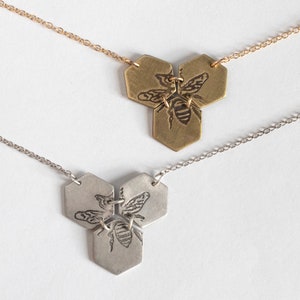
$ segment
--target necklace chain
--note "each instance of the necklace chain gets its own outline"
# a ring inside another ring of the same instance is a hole
[[[6,145],[7,146],[12,148],[26,155],[31,158],[36,160],[45,165],[49,166],[49,167],[54,169],[60,173],[71,179],[73,181],[77,183],[79,183],[79,182],[74,174],[69,170],[65,169],[60,165],[53,162],[48,159],[37,154],[13,142],[8,140],[1,136],[0,137],[0,142]]]
[[[277,130],[286,125],[288,125],[300,120],[300,112],[298,112],[266,127],[260,129],[254,133],[250,133],[243,138],[239,138],[232,142],[227,143],[222,146],[214,148],[212,151],[204,152],[196,156],[194,156],[182,162],[179,162],[166,168],[162,170],[154,176],[154,180],[153,185],[158,184],[165,175],[169,173],[191,165],[224,152],[235,148],[243,144],[253,141],[253,140],[268,134],[273,131]],[[75,175],[69,170],[65,169],[60,165],[53,162],[48,159],[37,154],[4,138],[5,137],[0,136],[0,142],[20,152],[37,161],[54,169],[60,173],[66,176],[74,182],[80,185],[80,183]]]
[[[220,147],[215,148],[211,151],[202,153],[196,156],[168,167],[162,170],[155,175],[155,184],[159,183],[162,178],[169,173],[211,157],[217,154],[224,152],[251,141],[257,138],[267,134],[288,124],[295,122],[300,119],[300,113],[298,113],[272,124],[269,126],[259,130],[254,133],[249,133],[248,135],[233,142],[227,143]],[[25,11],[8,4],[4,1],[0,0],[0,7],[4,8],[19,15],[27,18],[49,29],[96,51],[104,54],[118,61],[131,65],[139,66],[128,58],[120,55],[103,47],[66,30]],[[300,26],[296,26],[271,38],[247,48],[224,57],[216,61],[212,65],[213,67],[219,64],[223,64],[235,59],[237,59],[266,47],[279,41],[287,38],[292,35],[300,32]],[[72,172],[53,162],[46,158],[40,156],[31,151],[8,140],[0,136],[0,142],[52,168],[66,176],[75,182],[80,184],[76,177]]]
[[[278,34],[261,42],[256,43],[256,44],[246,48],[240,51],[235,52],[216,61],[212,63],[213,67],[218,65],[219,64],[224,64],[232,60],[234,60],[242,57],[246,55],[250,54],[267,47],[280,41],[287,38],[292,35],[300,32],[300,26],[295,26],[284,32]]]
[[[228,151],[237,147],[243,144],[253,141],[253,140],[268,134],[275,130],[277,130],[284,126],[295,122],[300,120],[300,111],[288,117],[284,118],[279,121],[268,126],[260,129],[241,138],[239,138],[232,142],[229,142],[219,147],[217,147],[210,151],[201,153],[186,160],[175,164],[168,167],[162,170],[154,176],[155,180],[154,184],[158,184],[165,175],[171,172],[176,171],[182,168],[204,160],[212,157],[218,154]]]
[[[48,21],[43,20],[43,19],[18,8],[12,5],[8,4],[4,1],[0,0],[0,7],[1,7],[19,15],[39,24],[57,33],[65,36],[70,39],[75,41],[98,52],[102,53],[116,60],[126,64],[138,66],[138,65],[128,58],[120,55],[108,49],[103,48],[101,45],[95,44],[90,41],[79,36],[71,32],[67,31],[61,27],[59,27]],[[295,26],[286,31],[285,31],[265,40],[254,45],[246,48],[240,51],[235,52],[216,61],[212,63],[212,68],[220,64],[224,64],[232,60],[240,58],[269,46],[300,32],[300,26]]]
[[[27,12],[23,10],[17,8],[4,2],[5,1],[0,1],[0,6],[6,9],[23,17],[30,19],[30,20],[39,24],[59,34],[66,36],[66,37],[79,43],[96,51],[104,54],[118,61],[131,65],[135,64],[133,61],[126,57],[120,55],[97,44],[92,43],[90,40],[83,38],[71,32],[69,32],[62,28],[57,26],[50,22],[46,21],[41,18]]]

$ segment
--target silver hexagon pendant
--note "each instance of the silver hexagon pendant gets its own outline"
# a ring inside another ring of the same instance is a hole
[[[79,183],[73,182],[65,187],[65,196],[64,203],[66,216],[70,219],[82,226],[93,231],[93,241],[94,261],[99,265],[114,274],[119,274],[137,265],[142,262],[143,240],[142,228],[163,216],[167,214],[167,197],[168,187],[161,183],[153,185],[154,178],[144,173],[138,175],[122,185],[120,189],[119,196],[115,198],[113,186],[92,174],[87,174],[78,179]]]

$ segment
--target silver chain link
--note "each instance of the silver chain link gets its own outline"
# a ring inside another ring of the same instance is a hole
[[[0,142],[6,145],[7,146],[12,148],[26,155],[31,158],[36,160],[45,165],[49,166],[49,167],[54,169],[67,177],[77,184],[81,184],[80,183],[75,175],[69,170],[65,169],[60,165],[55,163],[44,157],[42,157],[29,150],[10,141],[1,136],[0,137]]]
[[[241,145],[268,134],[273,131],[279,129],[284,126],[295,122],[300,119],[300,113],[296,113],[268,126],[260,129],[253,133],[250,133],[244,137],[236,139],[235,141],[226,143],[223,146],[217,147],[210,151],[204,152],[196,156],[194,156],[184,161],[177,163],[166,168],[162,170],[154,176],[155,182],[154,180],[153,185],[157,185],[166,174],[176,171],[182,168],[204,160],[212,157],[220,153],[222,153],[235,148]],[[29,150],[10,141],[0,136],[0,142],[26,155],[31,158],[36,160],[43,164],[48,166],[54,169],[67,177],[77,184],[81,184],[75,175],[69,170],[65,169],[60,165],[55,163],[44,157],[42,157]]]
[[[300,113],[298,112],[288,117],[284,118],[279,121],[268,126],[260,129],[253,133],[250,133],[243,137],[239,138],[232,142],[229,142],[219,147],[215,147],[214,149],[210,151],[204,152],[196,156],[194,156],[188,159],[165,168],[155,175],[153,185],[157,185],[165,175],[171,172],[176,171],[182,168],[204,160],[212,157],[220,153],[228,151],[237,147],[241,145],[268,134],[273,131],[278,129],[284,126],[295,122],[300,119]]]

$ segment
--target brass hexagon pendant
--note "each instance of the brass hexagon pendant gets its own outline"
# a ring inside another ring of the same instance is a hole
[[[200,139],[201,135],[201,109],[202,107],[220,99],[225,96],[227,71],[225,67],[219,65],[212,67],[213,59],[206,55],[201,55],[179,66],[178,76],[174,75],[172,64],[147,55],[143,55],[136,62],[139,67],[133,65],[126,69],[125,76],[128,98],[145,105],[154,109],[153,124],[153,137],[160,142],[175,151],[178,151]]]

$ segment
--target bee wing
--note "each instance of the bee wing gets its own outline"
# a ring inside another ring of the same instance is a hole
[[[74,218],[77,220],[86,222],[90,224],[99,224],[103,216],[103,212],[102,211],[94,210],[88,210],[84,211],[79,211],[75,213]]]
[[[149,91],[139,93],[138,98],[138,100],[143,101],[149,101],[153,103],[157,103],[161,102],[164,95],[167,91],[168,90],[162,89],[153,89],[151,90],[147,90]]]
[[[106,209],[107,205],[107,203],[114,200],[113,193],[111,193],[111,194],[107,196],[101,195],[99,194],[95,195],[96,200],[99,202],[99,206],[104,209]]]
[[[169,87],[172,82],[171,83],[170,79],[173,75],[172,76],[172,71],[171,71],[167,74],[156,74],[155,76],[158,80],[160,84],[161,85],[165,87]]]
[[[205,82],[209,77],[208,73],[205,72],[191,79],[185,84],[181,87],[181,92],[183,95],[188,94],[193,94],[198,92],[201,88]]]
[[[129,214],[133,215],[139,212],[143,207],[146,202],[150,197],[150,193],[146,192],[144,192],[133,198],[126,204],[124,210],[123,208],[123,213],[125,214]]]

